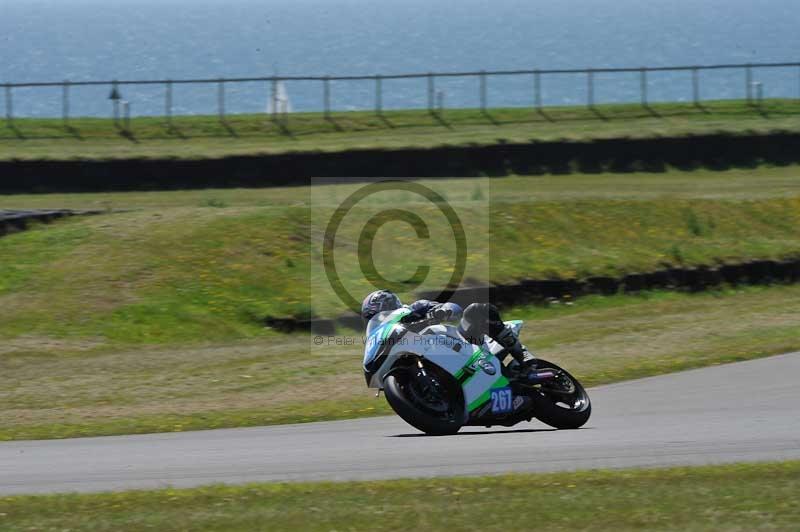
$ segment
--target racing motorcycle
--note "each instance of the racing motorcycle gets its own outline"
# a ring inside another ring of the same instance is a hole
[[[393,411],[412,426],[430,435],[447,435],[456,433],[464,426],[511,426],[535,418],[557,429],[576,429],[585,424],[591,415],[591,403],[586,391],[576,378],[555,364],[538,358],[536,369],[524,375],[518,371],[518,365],[502,346],[487,336],[483,345],[477,346],[468,342],[454,326],[443,324],[403,324],[401,320],[412,311],[403,307],[396,310],[379,313],[368,324],[363,365],[367,386],[383,392]],[[506,321],[518,337],[522,320]]]

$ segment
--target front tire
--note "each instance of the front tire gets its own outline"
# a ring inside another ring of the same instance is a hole
[[[452,408],[448,415],[437,414],[425,408],[419,402],[411,388],[411,382],[414,376],[412,371],[397,371],[384,378],[384,394],[390,406],[404,421],[421,431],[429,435],[451,435],[456,433],[461,429],[460,414],[460,408]]]

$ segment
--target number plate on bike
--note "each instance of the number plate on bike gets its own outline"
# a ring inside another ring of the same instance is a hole
[[[512,392],[510,387],[505,387],[491,390],[490,400],[491,398],[491,409],[493,414],[501,414],[510,413],[513,409],[513,399]]]

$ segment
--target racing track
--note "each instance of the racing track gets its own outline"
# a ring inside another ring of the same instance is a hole
[[[604,386],[590,390],[595,413],[586,428],[574,431],[554,431],[536,422],[507,429],[466,428],[458,435],[446,437],[422,437],[398,418],[391,417],[285,426],[66,440],[0,443],[0,494],[76,491],[94,491],[262,481],[371,479],[397,477],[417,477],[640,466],[694,465],[738,461],[800,459],[800,353],[796,353]]]

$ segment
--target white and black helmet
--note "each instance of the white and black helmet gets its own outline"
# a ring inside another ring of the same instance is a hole
[[[363,300],[361,311],[361,315],[364,320],[368,321],[378,313],[380,312],[396,310],[402,306],[400,299],[392,292],[385,290],[379,290],[371,293]]]

